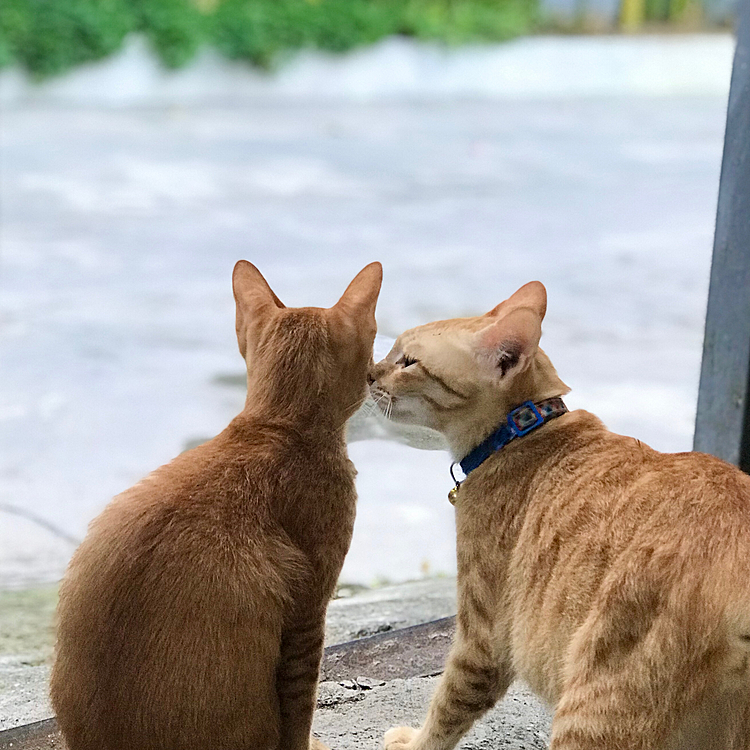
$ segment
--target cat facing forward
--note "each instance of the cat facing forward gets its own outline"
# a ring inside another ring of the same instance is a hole
[[[750,746],[750,477],[714,457],[697,453],[663,454],[631,438],[609,432],[597,418],[584,410],[568,412],[560,397],[569,392],[539,345],[547,295],[542,283],[531,282],[484,316],[431,323],[405,332],[370,374],[372,396],[393,420],[439,430],[468,475],[455,492],[458,571],[458,611],[456,640],[422,729],[396,728],[385,734],[386,750],[451,750],[474,722],[500,699],[514,678],[522,677],[553,709],[551,750],[748,750]]]
[[[61,583],[56,654],[51,680],[52,702],[69,750],[304,750],[324,747],[310,735],[324,634],[325,612],[350,543],[355,513],[354,469],[348,458],[344,439],[345,423],[364,400],[376,326],[374,312],[383,274],[379,262],[363,268],[333,308],[285,308],[253,265],[240,260],[233,275],[238,343],[247,364],[248,393],[244,410],[214,440],[181,455],[114,500],[90,526]]]

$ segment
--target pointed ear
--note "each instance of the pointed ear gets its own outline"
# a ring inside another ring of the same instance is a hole
[[[235,265],[232,278],[233,290],[236,303],[236,329],[241,356],[246,357],[248,326],[258,320],[263,319],[280,308],[284,308],[283,304],[274,293],[262,275],[252,263],[241,259]]]
[[[521,307],[510,311],[477,334],[476,352],[480,360],[487,364],[499,379],[511,373],[519,373],[527,367],[536,351],[541,337],[541,318],[536,311],[527,307]]]
[[[529,308],[538,314],[540,321],[543,320],[546,313],[547,301],[547,294],[544,285],[538,281],[533,281],[526,284],[519,289],[509,298],[495,307],[495,308],[485,315],[489,317],[496,317],[502,312],[507,312],[514,308],[523,307]]]
[[[349,285],[340,299],[334,307],[345,312],[349,316],[374,322],[375,309],[382,282],[382,265],[378,262],[373,262],[361,270]]]

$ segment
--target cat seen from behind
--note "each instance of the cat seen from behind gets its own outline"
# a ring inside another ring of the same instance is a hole
[[[372,396],[392,419],[441,431],[468,475],[455,494],[458,572],[458,634],[422,729],[396,728],[385,734],[386,750],[451,750],[479,717],[502,697],[514,677],[523,678],[553,709],[551,750],[748,750],[750,746],[750,477],[712,456],[696,453],[662,454],[636,440],[609,432],[595,416],[583,410],[568,412],[560,398],[569,391],[538,344],[547,300],[543,284],[532,281],[484,316],[431,323],[402,333],[387,357],[370,374]]]
[[[180,456],[113,500],[92,525],[72,560],[60,588],[56,656],[51,679],[51,698],[69,750],[305,750],[324,747],[310,735],[324,634],[325,613],[351,540],[355,511],[354,469],[345,451],[345,423],[364,400],[376,326],[374,314],[383,274],[379,262],[362,269],[333,308],[285,308],[253,264],[240,260],[233,273],[238,345],[247,365],[247,398],[244,410],[213,440]]]

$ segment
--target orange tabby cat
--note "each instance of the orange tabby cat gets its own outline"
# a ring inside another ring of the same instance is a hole
[[[86,538],[73,557],[61,587],[57,649],[51,682],[52,701],[69,750],[305,750],[324,747],[310,737],[327,607],[350,542],[355,512],[354,468],[348,459],[344,439],[345,422],[364,400],[376,326],[374,312],[383,274],[379,262],[362,269],[333,308],[285,309],[253,264],[240,260],[233,275],[239,347],[248,367],[248,392],[245,410],[215,439],[178,457],[114,500],[91,525]]]
[[[567,412],[559,397],[569,391],[538,344],[547,301],[543,284],[531,282],[485,316],[432,323],[403,333],[386,359],[371,371],[372,393],[393,419],[440,430],[469,474],[455,494],[459,593],[457,634],[453,649],[422,729],[392,728],[384,739],[387,750],[450,750],[478,717],[495,704],[518,675],[553,707],[552,750],[747,750],[750,746],[750,477],[716,458],[698,453],[662,454],[631,438],[610,433],[595,416],[584,411]]]

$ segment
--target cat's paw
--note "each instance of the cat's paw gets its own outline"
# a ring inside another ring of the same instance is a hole
[[[384,738],[384,746],[385,750],[405,750],[411,746],[412,741],[418,733],[418,730],[410,727],[397,727],[387,731]]]
[[[331,750],[319,740],[314,737],[310,737],[310,750]]]

